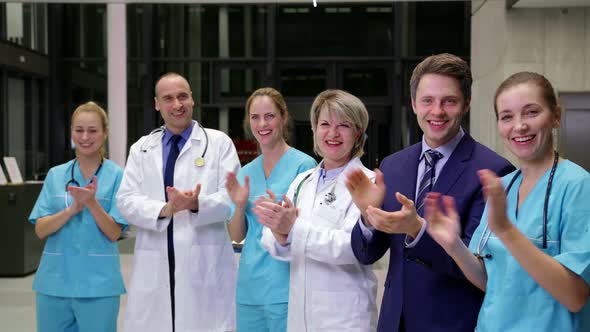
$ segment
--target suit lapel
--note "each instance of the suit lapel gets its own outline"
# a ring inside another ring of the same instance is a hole
[[[408,152],[405,159],[402,163],[399,168],[401,175],[396,178],[396,181],[399,181],[399,191],[411,200],[415,200],[417,177],[418,167],[421,150],[421,142],[412,146]],[[391,193],[392,196],[396,193]]]
[[[466,167],[466,162],[470,160],[472,155],[475,144],[475,142],[471,136],[466,133],[465,134],[451,155],[449,159],[440,173],[432,190],[434,192],[438,192],[442,194],[447,194],[463,173]]]

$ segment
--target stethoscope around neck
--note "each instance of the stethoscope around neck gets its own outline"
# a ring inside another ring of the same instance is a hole
[[[75,186],[79,187],[81,186],[79,182],[74,178],[74,172],[75,166],[77,162],[77,158],[74,160],[70,169],[70,180],[66,182],[65,187],[65,206],[69,208],[68,197],[68,187],[71,186]],[[93,177],[97,176],[103,165],[103,160],[101,157],[101,161],[98,167],[93,176]]]
[[[548,206],[551,189],[554,176],[557,166],[559,158],[559,155],[557,151],[554,151],[554,159],[552,167],[550,173],[545,194],[543,208],[543,231],[542,248],[545,249],[547,248],[547,234],[548,212]],[[486,223],[482,234],[479,240],[476,253],[473,254],[480,259],[491,259],[493,255],[489,254],[481,255],[482,251],[484,250],[490,237],[492,232],[489,229],[488,224]],[[505,191],[507,197],[509,193],[511,188],[516,180],[522,172],[519,169],[512,178],[509,183]],[[518,214],[518,209],[515,213]],[[518,205],[518,198],[517,200],[517,207]]]
[[[155,145],[156,139],[152,139],[150,138],[157,134],[162,134],[157,138],[160,139],[164,136],[165,130],[165,125],[155,129],[150,133],[148,139],[140,146],[140,152],[147,153],[149,149]],[[208,135],[205,129],[201,124],[197,122],[198,125],[203,132],[205,137],[205,147],[200,157],[195,160],[195,165],[200,167],[205,165],[205,161],[204,157],[208,149],[209,142]]]
[[[293,200],[293,206],[297,208],[297,201],[302,187],[313,174],[315,172],[310,172],[312,173],[307,174],[298,184],[294,193]],[[335,188],[336,182],[339,180],[335,179],[335,181],[330,190],[327,194],[324,195],[324,203],[328,206],[335,202],[337,198],[335,194]]]

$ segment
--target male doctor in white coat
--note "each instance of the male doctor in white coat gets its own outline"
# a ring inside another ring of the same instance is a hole
[[[229,331],[235,329],[235,303],[236,265],[231,244],[226,229],[226,223],[230,216],[230,201],[225,190],[225,177],[228,172],[236,173],[240,166],[235,148],[230,138],[220,131],[204,128],[192,119],[194,103],[190,86],[186,79],[177,73],[166,73],[155,84],[155,109],[159,111],[165,123],[163,128],[141,138],[131,148],[124,175],[117,197],[117,206],[126,220],[137,227],[137,233],[132,273],[124,322],[124,330],[128,332],[160,332]]]

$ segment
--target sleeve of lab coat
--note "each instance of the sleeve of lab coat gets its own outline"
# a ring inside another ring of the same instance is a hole
[[[211,140],[211,148],[217,148],[210,152],[217,154],[217,177],[218,181],[216,191],[207,195],[199,194],[199,209],[197,213],[191,213],[191,225],[196,226],[210,224],[220,222],[227,222],[230,220],[231,206],[231,201],[225,187],[227,173],[230,172],[237,174],[240,169],[240,162],[234,145],[230,138],[221,132],[213,131],[207,131]]]
[[[262,233],[261,242],[262,247],[268,251],[271,256],[279,260],[286,261],[290,261],[292,257],[291,254],[291,245],[289,245],[282,247],[273,235],[270,229],[264,226]]]
[[[150,197],[140,190],[142,184],[146,177],[155,175],[144,174],[140,162],[140,153],[139,149],[142,141],[140,140],[131,147],[130,152],[119,189],[116,196],[117,200],[116,206],[123,217],[128,223],[144,229],[161,232],[166,230],[171,218],[158,219],[162,207],[163,209],[165,202]]]

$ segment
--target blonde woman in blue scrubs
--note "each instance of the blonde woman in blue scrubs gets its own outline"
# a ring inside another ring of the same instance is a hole
[[[51,168],[29,219],[35,226],[35,231],[39,238],[47,238],[41,260],[33,284],[33,289],[36,293],[37,331],[42,332],[74,331],[87,332],[107,332],[116,331],[120,296],[125,290],[120,268],[118,248],[116,242],[127,223],[120,215],[114,200],[123,174],[122,169],[112,161],[104,158],[104,147],[108,132],[108,122],[106,112],[95,103],[89,102],[79,106],[71,116],[71,137],[76,147],[76,158],[64,164]]]
[[[240,259],[236,297],[237,332],[275,332],[286,331],[289,282],[289,263],[273,259],[267,251],[263,249],[260,242],[263,227],[252,210],[255,201],[269,190],[275,193],[286,193],[291,183],[298,174],[316,166],[316,160],[287,144],[288,128],[288,113],[286,104],[281,93],[272,88],[262,88],[255,91],[248,99],[245,108],[244,129],[251,132],[258,142],[262,154],[241,169],[237,176],[229,172],[226,184],[227,190],[234,204],[235,210],[228,228],[232,240],[238,242],[245,240]]]
[[[495,97],[495,108],[499,133],[506,146],[518,160],[520,169],[500,179],[491,171],[482,169],[479,173],[487,203],[480,225],[474,234],[468,249],[458,235],[459,223],[452,197],[442,197],[442,209],[439,194],[430,194],[427,203],[428,232],[454,259],[471,282],[486,293],[478,318],[476,331],[590,331],[590,310],[589,299],[590,269],[590,176],[588,172],[571,161],[560,158],[554,149],[552,130],[560,126],[560,108],[550,82],[541,75],[529,72],[520,72],[506,79],[497,90]]]

